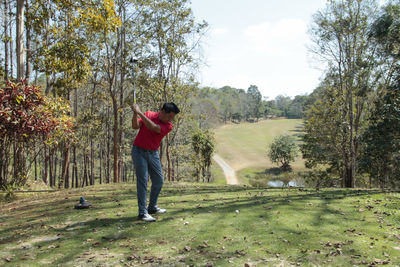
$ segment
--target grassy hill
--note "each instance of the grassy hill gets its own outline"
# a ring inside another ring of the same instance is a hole
[[[301,134],[302,124],[303,120],[293,119],[278,119],[274,120],[262,120],[257,123],[228,124],[218,128],[214,131],[217,145],[216,152],[234,169],[239,172],[239,178],[244,181],[243,176],[250,176],[258,172],[262,172],[266,169],[279,167],[270,161],[267,155],[267,150],[268,146],[276,136],[283,134],[289,134],[297,137]],[[300,156],[291,165],[294,171],[305,170],[304,162]]]
[[[222,186],[198,184],[173,184],[167,183],[160,196],[159,205],[168,209],[166,214],[156,216],[158,221],[154,223],[145,223],[137,220],[136,188],[134,184],[102,185],[50,193],[30,194],[18,194],[18,199],[11,202],[0,202],[0,265],[5,266],[216,266],[324,266],[376,265],[385,263],[397,267],[400,263],[400,218],[399,213],[400,193],[384,193],[374,190],[353,190],[329,189],[319,192],[312,190],[290,190],[259,188],[251,188],[244,186]],[[91,209],[83,210],[72,209],[82,195],[94,205]]]

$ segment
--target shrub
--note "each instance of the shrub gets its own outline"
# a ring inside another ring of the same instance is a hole
[[[23,186],[27,179],[27,175],[30,165],[27,161],[27,155],[33,155],[35,158],[34,142],[39,141],[49,141],[50,135],[54,139],[58,134],[67,132],[71,130],[72,126],[68,116],[63,117],[59,116],[60,109],[59,106],[53,107],[48,99],[43,95],[38,87],[28,85],[26,81],[22,81],[18,83],[7,82],[0,89],[0,188],[12,184],[16,186]],[[8,181],[9,167],[12,163],[13,166],[12,181]]]
[[[297,156],[298,156],[299,150],[294,138],[288,135],[281,135],[276,137],[269,147],[268,155],[270,159],[273,163],[280,164],[283,171],[291,171],[290,162],[294,161]]]

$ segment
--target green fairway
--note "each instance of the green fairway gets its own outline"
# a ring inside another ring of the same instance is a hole
[[[255,168],[263,170],[267,168],[278,167],[270,161],[267,155],[267,148],[276,136],[283,134],[287,134],[295,136],[299,136],[301,134],[302,124],[302,120],[294,119],[278,119],[276,120],[262,120],[256,123],[251,123],[231,124],[223,126],[215,130],[215,134],[217,146],[217,153],[234,169],[237,171],[247,168]],[[300,157],[292,164],[291,164],[294,170],[299,170],[304,169],[304,162]]]
[[[259,188],[251,188],[244,186],[222,186],[198,184],[165,184],[158,205],[169,210],[166,214],[158,215],[156,223],[146,223],[136,220],[137,208],[135,185],[130,184],[92,186],[82,189],[65,190],[60,192],[25,195],[10,203],[2,202],[0,210],[0,266],[188,266],[278,266],[342,266],[387,264],[394,267],[400,265],[400,217],[398,209],[400,202],[400,193],[385,193],[375,190],[361,190],[327,189],[320,192],[313,190],[290,190]],[[82,195],[94,205],[88,210],[77,210],[73,208]]]

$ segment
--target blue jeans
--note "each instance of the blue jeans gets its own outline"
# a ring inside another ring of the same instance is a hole
[[[137,195],[139,212],[139,216],[148,213],[148,210],[155,210],[157,207],[157,200],[163,184],[163,178],[161,164],[158,150],[146,150],[136,146],[133,146],[132,151],[132,158],[134,165],[136,175],[137,191]],[[146,209],[147,195],[147,186],[149,174],[152,182],[151,188],[150,199],[148,209]]]

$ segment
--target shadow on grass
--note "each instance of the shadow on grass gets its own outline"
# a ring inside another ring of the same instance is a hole
[[[104,211],[113,214],[117,213],[121,208],[132,209],[129,213],[136,212],[136,206],[129,207],[129,203],[136,203],[136,191],[131,189],[123,189],[110,196],[100,194],[116,190],[100,190],[86,192],[86,199],[94,204],[93,208],[82,212],[74,210],[73,206],[79,199],[74,196],[67,199],[49,200],[44,199],[45,205],[37,207],[36,204],[29,204],[17,209],[15,214],[11,212],[1,217],[2,227],[0,244],[5,244],[31,237],[29,233],[14,236],[13,232],[25,232],[27,226],[33,229],[40,229],[44,223],[39,219],[48,219],[47,225],[57,223],[58,218],[66,218],[80,214],[80,221],[61,227],[48,229],[45,235],[57,235],[62,238],[57,241],[41,241],[34,244],[34,246],[47,248],[55,243],[68,242],[68,249],[63,252],[64,256],[56,260],[53,264],[63,264],[73,261],[84,252],[93,247],[109,247],[122,240],[141,238],[150,232],[144,232],[143,228],[147,227],[152,231],[165,231],[165,225],[170,223],[179,218],[191,215],[207,214],[211,211],[219,214],[215,217],[211,217],[216,221],[210,221],[197,231],[205,231],[219,220],[223,220],[227,218],[237,210],[256,210],[258,215],[268,221],[279,209],[296,204],[306,205],[306,202],[314,200],[322,200],[323,204],[315,214],[313,225],[317,228],[330,222],[323,218],[326,214],[341,216],[340,211],[329,208],[331,202],[349,197],[360,196],[369,196],[383,193],[377,190],[358,190],[338,189],[324,190],[320,192],[307,189],[300,191],[296,189],[249,188],[241,186],[191,187],[171,187],[167,185],[163,190],[159,200],[178,196],[187,198],[173,201],[177,205],[165,215],[161,216],[158,223],[148,224],[138,220],[136,216],[132,216],[125,214],[117,218],[96,218],[98,213]],[[34,211],[35,215],[26,215],[27,222],[17,222],[22,214]],[[215,260],[216,253],[210,252],[202,255],[209,260]],[[232,257],[235,253],[231,251],[217,254],[224,258]],[[282,225],[276,225],[276,231],[290,231]],[[87,240],[93,239],[97,232],[101,232],[96,238],[88,244]],[[188,245],[196,246],[199,241],[195,240]],[[11,251],[16,254],[21,249],[17,248]],[[183,255],[182,257],[189,259],[190,255]],[[314,233],[304,233],[305,237]],[[242,195],[233,195],[240,192]],[[294,229],[289,230],[296,233]],[[11,225],[6,225],[7,221]],[[197,199],[200,195],[201,200]]]
[[[288,132],[292,132],[295,134],[291,134],[296,137],[301,138],[303,137],[305,133],[304,130],[304,125],[299,125],[295,127],[295,129],[288,130],[290,131]]]

